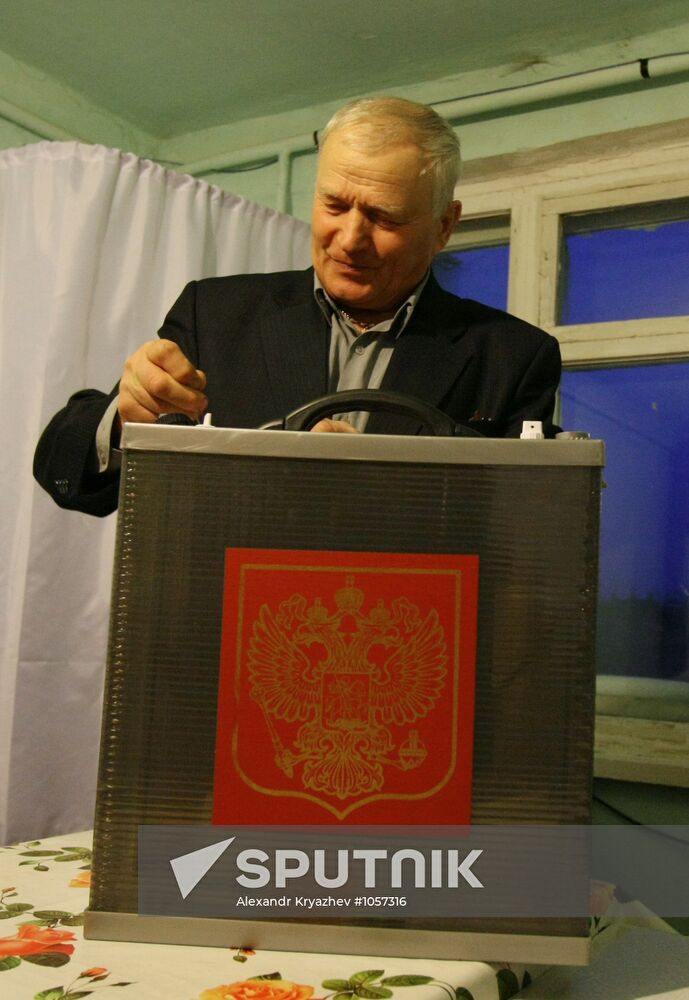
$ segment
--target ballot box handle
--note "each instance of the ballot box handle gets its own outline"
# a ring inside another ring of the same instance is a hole
[[[281,423],[282,429],[294,431],[308,431],[320,420],[334,414],[357,410],[369,412],[383,411],[414,418],[421,422],[435,436],[451,437],[458,436],[482,436],[479,432],[455,422],[446,414],[427,403],[412,396],[385,390],[353,389],[330,394],[312,401],[287,415]]]

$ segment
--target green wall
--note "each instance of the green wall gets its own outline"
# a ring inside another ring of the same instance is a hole
[[[23,145],[39,141],[41,137],[30,131],[0,117],[0,149],[5,149]]]
[[[341,101],[313,105],[281,114],[251,119],[170,137],[151,134],[91,104],[74,91],[0,51],[0,149],[42,138],[75,138],[125,149],[183,171],[190,166],[195,174],[224,189],[277,208],[280,171],[274,161],[282,141],[308,135],[322,127]],[[689,115],[689,74],[647,81],[640,78],[615,90],[601,89],[573,98],[553,100],[455,121],[467,161],[635,127],[670,122]],[[549,58],[428,80],[402,88],[387,91],[431,104],[466,96],[530,84],[626,62],[689,49],[689,16],[685,25]],[[292,158],[286,208],[299,218],[308,219],[315,168],[315,154],[303,153]],[[226,169],[223,159],[262,146],[258,161],[273,161],[258,169]],[[26,112],[46,123],[43,132],[32,118],[28,125],[22,115]],[[14,107],[18,113],[13,120],[8,110]],[[193,169],[212,160],[205,170]],[[527,89],[525,100],[533,98]]]
[[[456,123],[461,142],[464,161],[493,156],[626,129],[663,123],[689,116],[689,80],[681,79],[650,83],[639,82],[623,92],[593,94],[568,100],[519,109],[499,115],[487,115]],[[278,175],[277,166],[243,173],[215,172],[201,176],[225,189],[276,207]],[[316,157],[314,153],[296,156],[292,161],[289,210],[297,217],[308,221],[316,166]],[[402,95],[425,101],[433,100],[433,85],[422,84],[412,93],[409,87]],[[311,120],[318,128],[325,123],[331,110],[314,107]],[[208,137],[199,137],[198,160],[208,153]]]

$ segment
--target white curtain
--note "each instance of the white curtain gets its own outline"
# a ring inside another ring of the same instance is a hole
[[[308,227],[301,222],[121,151],[74,143],[42,143],[0,152],[0,468],[2,485],[0,531],[0,843],[73,831],[92,826],[115,517],[102,520],[58,509],[31,479],[32,456],[40,431],[72,392],[85,387],[112,388],[129,353],[153,335],[186,281],[209,275],[301,268],[309,264]]]

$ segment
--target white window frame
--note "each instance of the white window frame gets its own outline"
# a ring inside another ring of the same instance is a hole
[[[689,197],[689,118],[672,125],[638,129],[469,164],[466,177],[459,189],[465,224],[490,216],[510,217],[510,262],[508,310],[557,336],[566,368],[579,368],[605,364],[643,362],[689,358],[689,316],[668,317],[565,326],[556,324],[556,300],[562,215]],[[597,680],[595,775],[600,777],[689,787],[689,683],[605,676]],[[451,240],[448,250],[462,244]]]
[[[539,324],[558,337],[563,353],[563,359],[569,366],[679,358],[689,356],[689,315],[638,319],[575,325],[556,325],[556,303],[558,279],[557,257],[561,239],[561,220],[564,215],[609,208],[626,207],[689,197],[689,175],[683,178],[674,178],[663,183],[652,182],[611,188],[596,186],[587,191],[567,196],[544,198],[541,205],[543,236],[540,277]]]

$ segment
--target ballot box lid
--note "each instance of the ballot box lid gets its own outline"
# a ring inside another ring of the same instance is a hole
[[[604,466],[604,445],[603,441],[577,438],[563,440],[503,439],[476,437],[433,437],[417,435],[337,434],[213,427],[201,425],[186,426],[127,423],[123,429],[121,445],[122,450],[180,452],[306,459],[327,459],[351,461],[404,462],[460,465],[577,466],[600,467]]]

